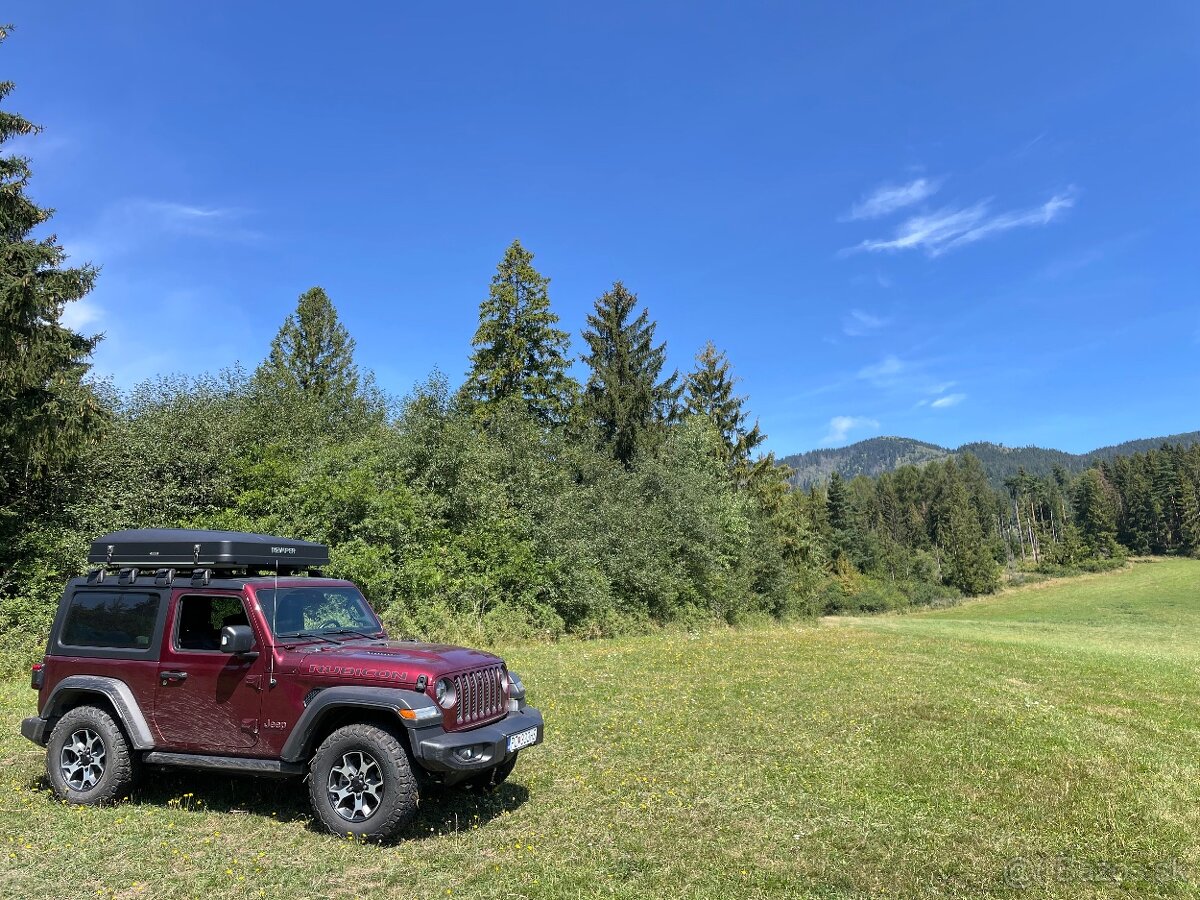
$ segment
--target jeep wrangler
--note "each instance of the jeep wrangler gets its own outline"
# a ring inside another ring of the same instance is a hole
[[[21,734],[47,749],[47,777],[57,795],[72,804],[100,804],[128,794],[143,767],[173,767],[306,779],[314,816],[333,833],[377,840],[393,837],[415,817],[420,791],[435,783],[490,791],[510,776],[520,751],[543,741],[543,716],[526,704],[523,682],[497,657],[474,649],[391,639],[358,589],[349,581],[322,577],[329,550],[320,544],[247,533],[143,528],[109,534],[91,543],[88,561],[98,567],[68,583],[58,609],[44,659],[31,672],[40,712],[22,721]]]

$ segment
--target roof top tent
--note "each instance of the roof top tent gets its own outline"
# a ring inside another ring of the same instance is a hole
[[[109,534],[93,540],[88,556],[88,563],[104,566],[137,566],[227,570],[266,571],[290,574],[319,568],[329,563],[328,547],[318,543],[243,532],[183,529],[130,529]]]

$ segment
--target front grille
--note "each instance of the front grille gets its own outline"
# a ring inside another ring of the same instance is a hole
[[[492,718],[503,712],[505,705],[503,682],[503,667],[499,665],[458,674],[452,677],[458,701],[456,705],[455,720],[457,724],[466,725]]]

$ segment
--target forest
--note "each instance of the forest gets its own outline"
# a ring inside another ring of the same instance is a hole
[[[600,292],[582,328],[579,357],[551,304],[550,281],[518,240],[505,249],[490,282],[481,274],[478,323],[468,369],[461,381],[436,371],[404,398],[389,397],[355,361],[353,341],[321,287],[305,290],[257,365],[192,377],[166,375],[125,390],[88,373],[98,338],[66,328],[62,311],[91,290],[98,270],[69,260],[48,227],[52,213],[29,198],[30,160],[8,151],[0,155],[0,652],[13,669],[39,654],[65,577],[82,571],[88,541],[116,528],[161,526],[241,529],[322,541],[332,546],[332,574],[355,580],[397,633],[474,642],[620,635],[658,628],[740,624],[936,604],[996,590],[1012,572],[1062,573],[1120,565],[1128,554],[1196,553],[1200,546],[1200,447],[1168,446],[1099,463],[1076,476],[1061,469],[1040,478],[1021,472],[996,491],[971,455],[794,490],[787,468],[759,450],[766,436],[752,418],[729,358],[709,342],[681,373],[672,366],[648,308],[619,280]],[[38,129],[19,115],[0,110],[0,145]]]

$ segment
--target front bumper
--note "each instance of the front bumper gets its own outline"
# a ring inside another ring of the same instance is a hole
[[[509,737],[536,727],[537,735],[531,746],[542,743],[544,738],[544,722],[541,712],[531,707],[511,712],[499,721],[467,731],[447,733],[439,726],[423,729],[415,729],[410,733],[413,754],[418,764],[429,771],[443,775],[446,782],[451,783],[476,772],[488,769],[502,762],[510,755],[507,748]],[[471,751],[469,758],[463,758],[468,747]]]
[[[36,744],[43,746],[47,745],[50,728],[48,720],[36,716],[23,719],[21,723],[21,732],[24,737]]]

